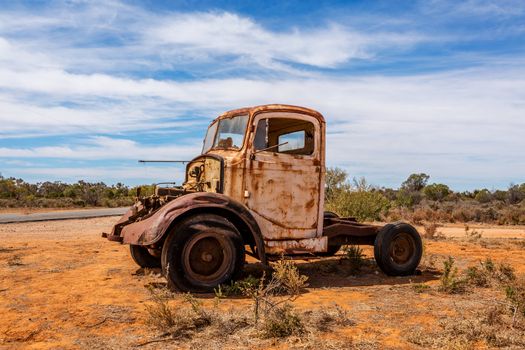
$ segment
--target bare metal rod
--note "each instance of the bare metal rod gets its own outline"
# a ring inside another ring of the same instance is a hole
[[[286,142],[279,144],[275,145],[262,149],[257,150],[252,154],[257,154],[257,153],[265,151],[282,146],[287,144],[290,142]]]
[[[185,160],[138,160],[139,163],[187,163],[191,161]]]

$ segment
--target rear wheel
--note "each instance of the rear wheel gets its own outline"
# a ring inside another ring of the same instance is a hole
[[[186,219],[177,225],[172,231],[164,244],[161,257],[163,274],[167,277],[169,289],[187,292],[209,292],[219,285],[228,283],[240,272],[245,258],[243,241],[236,227],[223,217],[212,214],[201,214]]]
[[[382,271],[391,276],[401,276],[410,275],[414,273],[421,259],[423,247],[420,235],[414,227],[405,223],[387,224],[382,228],[375,239],[374,250],[375,260]]]
[[[137,245],[130,245],[130,250],[131,256],[137,265],[143,268],[157,268],[161,267],[160,257],[157,257],[151,254],[146,247]]]

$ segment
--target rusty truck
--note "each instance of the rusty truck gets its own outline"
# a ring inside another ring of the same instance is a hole
[[[396,276],[413,274],[418,266],[422,255],[422,241],[416,229],[409,224],[400,222],[378,225],[368,224],[324,210],[325,174],[325,146],[326,126],[324,117],[317,111],[297,106],[274,104],[234,110],[224,113],[211,122],[203,142],[202,153],[187,163],[184,183],[180,186],[157,185],[153,195],[141,197],[138,192],[136,202],[114,226],[111,232],[102,234],[107,239],[130,245],[132,259],[141,267],[159,267],[173,290],[195,292],[207,292],[236,278],[243,267],[247,254],[265,264],[282,256],[294,258],[332,256],[344,245],[373,245],[375,261],[384,274]]]

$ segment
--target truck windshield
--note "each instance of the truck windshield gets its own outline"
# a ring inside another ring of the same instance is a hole
[[[242,115],[220,120],[211,125],[208,130],[204,140],[202,154],[206,153],[211,149],[240,149],[243,144],[248,118],[248,115]]]

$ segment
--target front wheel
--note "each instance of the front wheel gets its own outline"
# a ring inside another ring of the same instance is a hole
[[[169,289],[185,292],[210,292],[220,284],[227,284],[240,272],[245,258],[243,241],[236,227],[223,217],[212,214],[199,214],[184,220],[173,229],[164,244],[161,257],[163,274],[167,277]]]
[[[413,274],[418,266],[422,256],[423,247],[420,235],[414,227],[405,223],[396,223],[394,224],[388,224],[383,227],[377,235],[374,244],[374,254],[377,264],[385,274],[392,276],[404,276]]]

